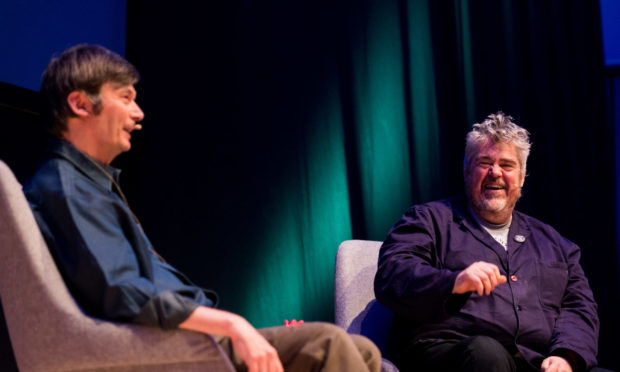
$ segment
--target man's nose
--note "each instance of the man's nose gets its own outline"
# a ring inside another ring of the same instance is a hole
[[[489,167],[489,175],[492,177],[501,177],[501,167],[497,165],[494,164]]]
[[[135,122],[139,122],[143,120],[144,116],[144,114],[143,112],[137,103],[133,102],[133,106],[131,111],[130,113],[132,118]]]

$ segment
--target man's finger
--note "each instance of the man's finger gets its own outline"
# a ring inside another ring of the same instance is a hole
[[[278,357],[277,357],[273,359],[272,368],[271,370],[275,372],[283,372],[283,370],[284,370],[282,365],[281,362]]]
[[[490,285],[487,295],[489,295],[492,290],[498,285],[498,279],[494,272],[492,272],[489,276]]]
[[[257,361],[245,361],[248,368],[248,372],[259,372],[259,368],[257,363],[255,362]]]
[[[483,286],[483,293],[489,295],[492,288],[491,286],[491,282],[488,276],[484,275],[483,275],[479,278]]]
[[[480,279],[476,277],[473,278],[473,279],[476,292],[481,296],[484,292],[484,285]]]

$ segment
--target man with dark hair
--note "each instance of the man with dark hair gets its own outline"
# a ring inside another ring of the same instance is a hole
[[[138,71],[122,57],[100,46],[94,46],[79,45],[69,49],[59,57],[52,59],[43,75],[41,87],[41,93],[48,101],[50,118],[46,122],[49,131],[54,137],[62,138],[63,134],[67,129],[67,118],[78,116],[72,109],[67,99],[72,92],[83,92],[92,103],[94,114],[99,114],[102,108],[100,89],[106,82],[126,87],[135,85],[140,78]]]
[[[77,301],[90,315],[106,319],[171,329],[182,328],[213,335],[224,347],[237,369],[255,372],[324,370],[329,371],[379,371],[380,357],[378,350],[369,340],[357,335],[349,335],[334,325],[323,323],[308,323],[295,327],[278,327],[256,330],[241,316],[215,308],[217,297],[214,292],[197,287],[176,269],[159,259],[136,218],[130,210],[118,182],[119,170],[109,165],[115,157],[130,149],[132,132],[139,128],[144,115],[137,103],[134,85],[140,78],[135,68],[120,56],[100,46],[77,45],[52,60],[44,74],[41,91],[49,100],[51,121],[49,131],[57,138],[51,142],[48,157],[24,188],[37,222],[68,287]]]
[[[551,227],[514,209],[525,180],[527,159],[530,150],[529,133],[514,123],[511,117],[498,112],[475,126],[467,136],[464,164],[464,173],[466,197],[437,201],[411,207],[390,231],[381,249],[375,283],[375,290],[378,300],[396,313],[390,344],[393,357],[403,372],[411,370],[452,371],[585,371],[596,364],[599,323],[596,304],[580,264],[580,250]]]

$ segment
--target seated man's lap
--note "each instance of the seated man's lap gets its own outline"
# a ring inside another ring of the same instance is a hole
[[[343,329],[330,323],[310,322],[298,326],[290,327],[281,326],[258,329],[268,342],[274,346],[286,371],[302,371],[313,370],[312,366],[317,366],[316,370],[323,367],[326,371],[354,371],[379,370],[381,361],[380,353],[374,344],[363,336],[347,334]],[[237,370],[246,370],[243,361],[233,348],[229,338],[225,337],[216,337],[218,341],[227,353]]]
[[[409,370],[424,371],[444,371],[448,370],[463,371],[529,372],[536,370],[522,359],[516,358],[502,345],[494,339],[486,336],[475,336],[460,340],[431,342],[417,345],[413,349],[410,357],[400,363],[402,372]]]

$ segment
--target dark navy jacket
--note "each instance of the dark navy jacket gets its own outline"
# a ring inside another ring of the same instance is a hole
[[[67,141],[56,140],[51,143],[49,157],[40,167],[34,176],[23,188],[43,235],[66,283],[80,306],[91,315],[105,319],[160,327],[166,329],[174,328],[184,321],[198,305],[214,306],[217,300],[215,293],[201,289],[192,284],[185,276],[171,266],[163,262],[153,253],[151,244],[129,209],[114,188],[111,179],[88,158]],[[120,170],[99,164],[117,180]]]
[[[390,231],[380,251],[378,271],[375,278],[375,291],[377,299],[395,313],[394,336],[401,345],[448,339],[461,339],[467,336],[482,335],[492,336],[514,352],[519,351],[532,365],[539,367],[543,359],[559,348],[575,351],[589,367],[595,366],[599,326],[597,307],[587,280],[579,263],[580,249],[549,226],[515,210],[509,232],[507,251],[470,216],[464,199],[450,199],[411,207]],[[501,273],[508,278],[508,282],[499,286],[488,296],[471,293],[463,295],[451,294],[458,273],[476,261],[485,261],[497,265]]]

